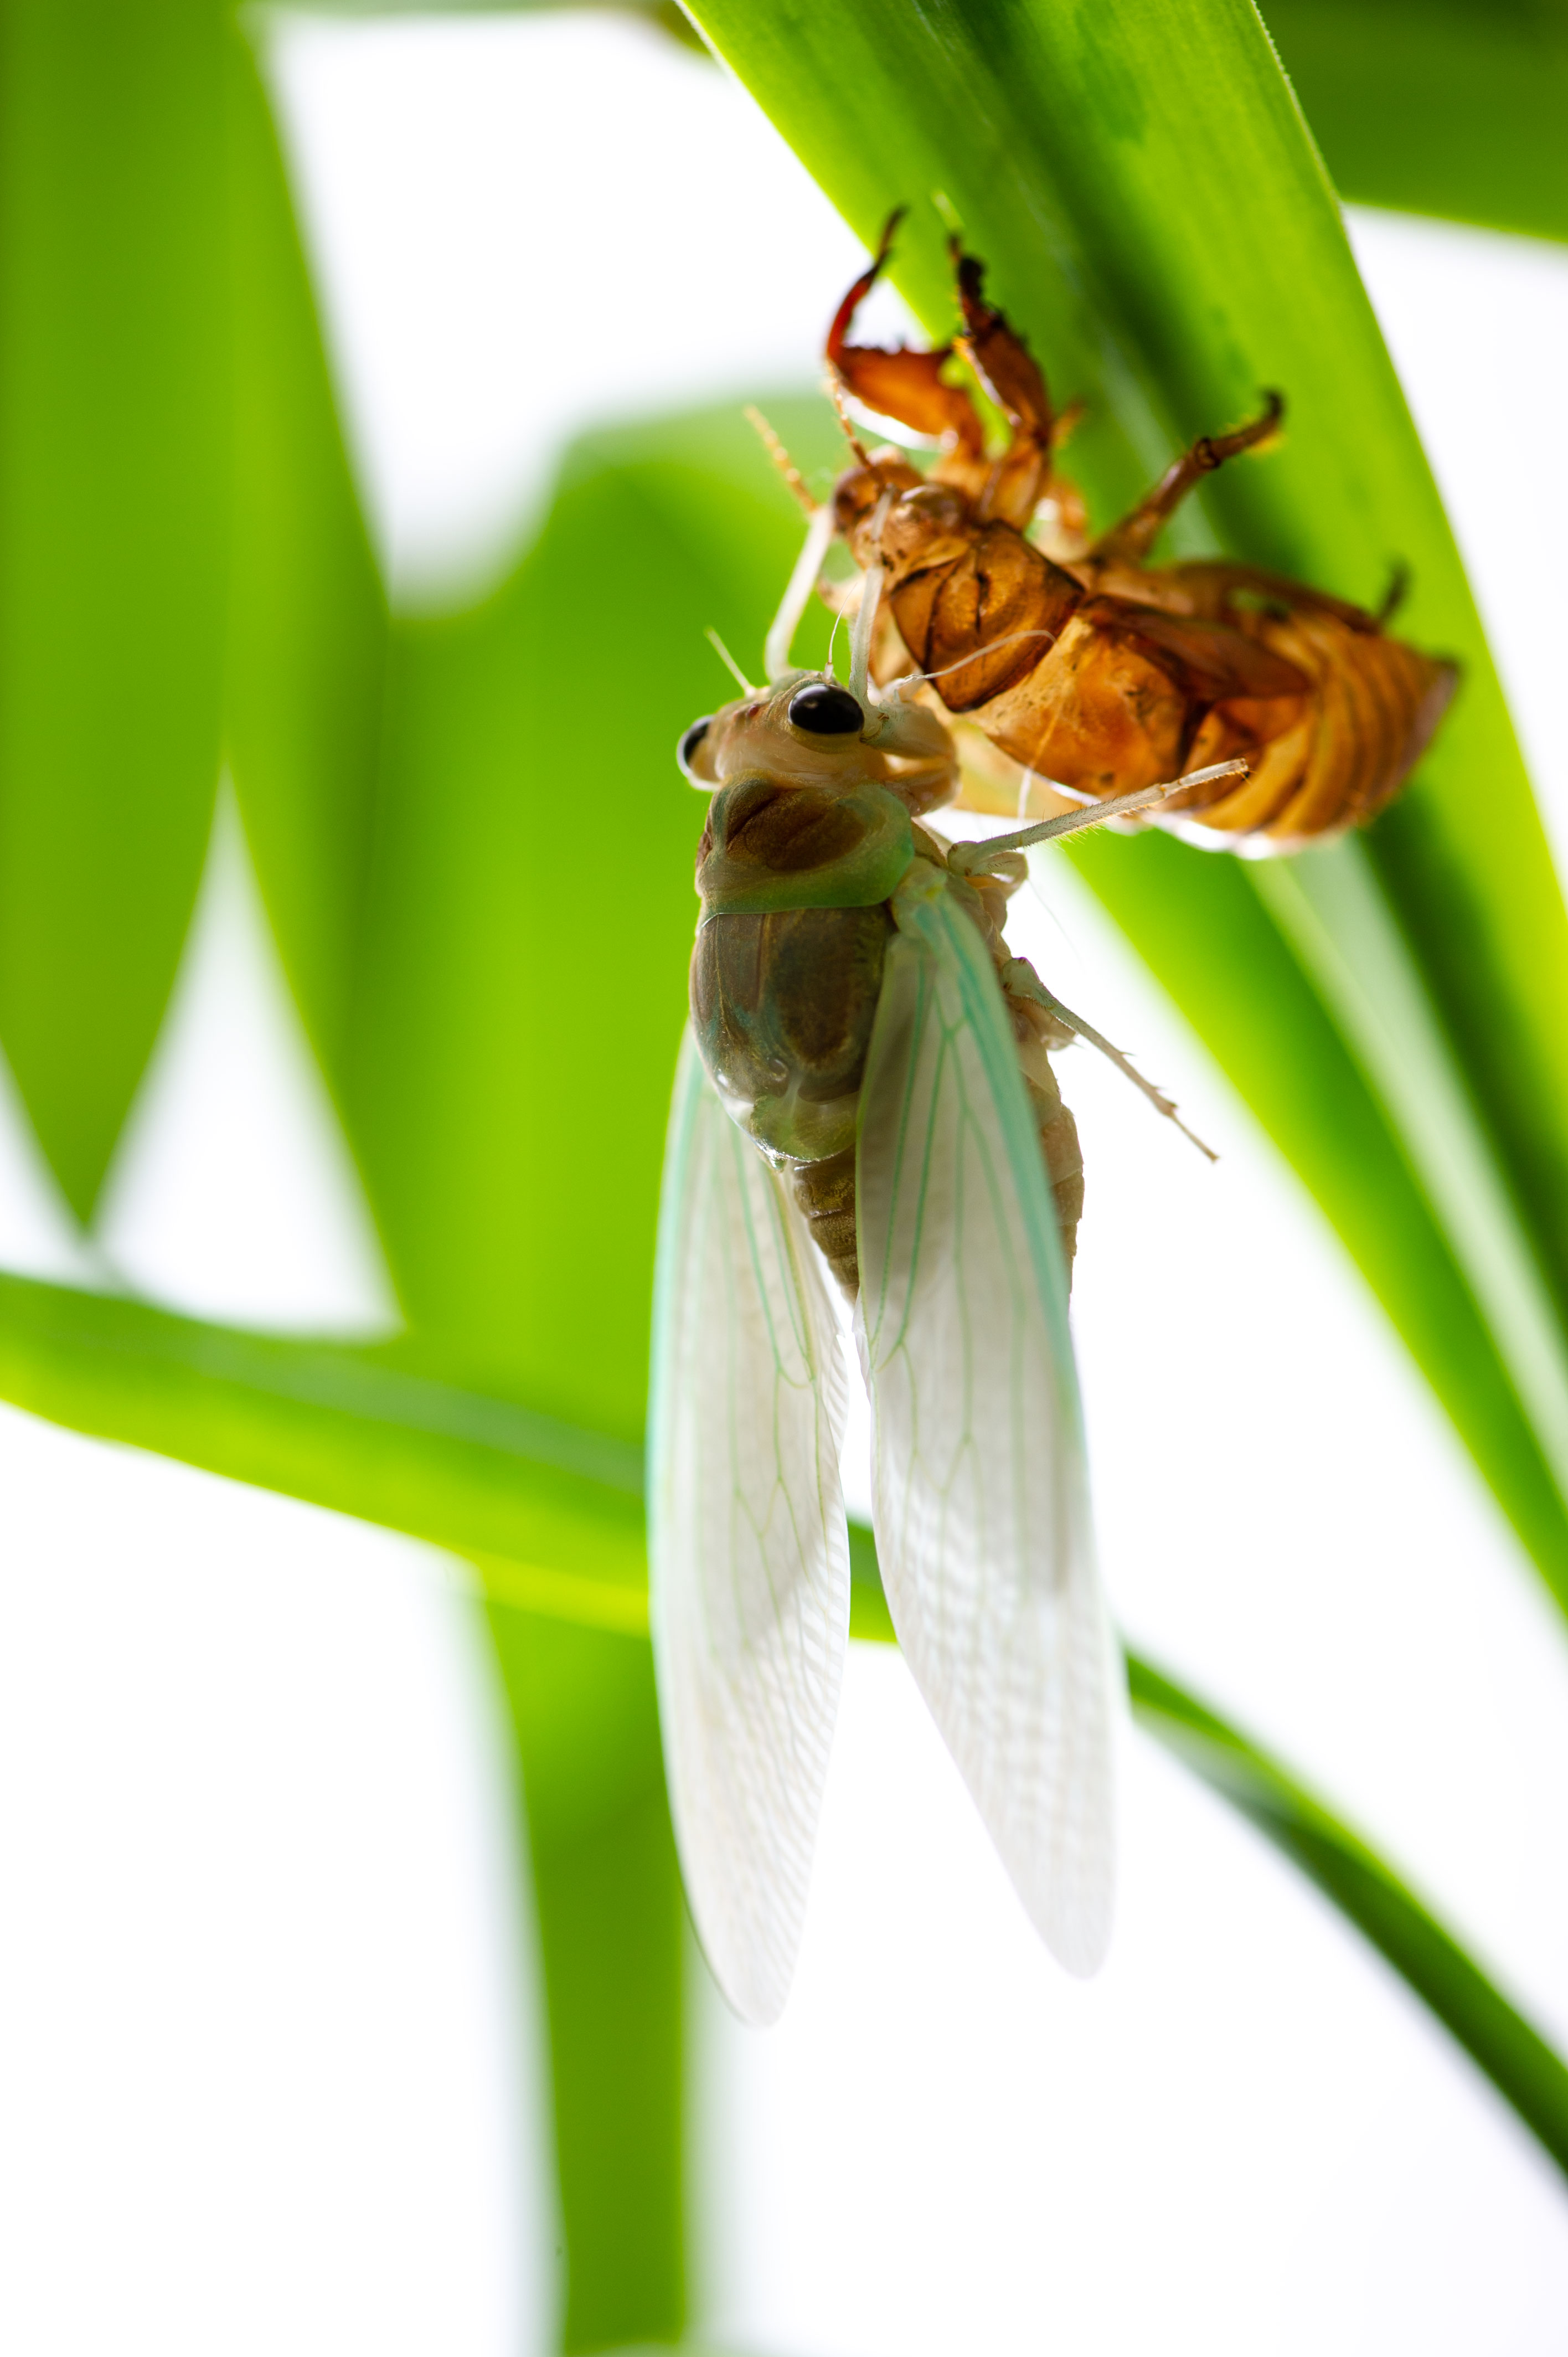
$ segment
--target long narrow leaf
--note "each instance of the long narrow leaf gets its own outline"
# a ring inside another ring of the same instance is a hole
[[[532,1850],[549,2020],[561,2205],[566,2231],[564,2352],[598,2351],[679,2340],[685,2313],[683,2201],[683,1904],[664,1786],[650,1649],[639,1637],[491,1601],[489,1618],[510,1702]]]
[[[226,709],[226,744],[246,828],[285,966],[328,1081],[341,1100],[370,884],[387,662],[388,615],[351,476],[275,130],[252,49],[233,41],[230,135],[236,366],[235,522]]]
[[[546,1607],[596,1583],[637,1586],[643,1577],[640,1451],[397,1363],[385,1352],[297,1343],[203,1324],[132,1302],[7,1276],[0,1277],[0,1396],[67,1427],[145,1448],[475,1554],[547,1572],[555,1585],[539,1589]],[[602,1626],[622,1625],[613,1602],[600,1617]],[[593,1599],[571,1617],[595,1619]]]
[[[1261,11],[1337,189],[1348,199],[1555,239],[1568,238],[1568,181],[1561,167],[1563,124],[1568,117],[1568,20],[1559,5],[1500,6],[1488,0],[1265,0]],[[673,33],[684,26],[671,0],[622,0]],[[416,0],[424,13],[473,14],[494,0]],[[358,0],[358,13],[376,16],[401,13],[415,0]],[[510,0],[517,14],[541,5],[541,0]],[[311,0],[341,14],[346,0]]]
[[[1408,633],[1464,658],[1466,685],[1419,781],[1369,837],[1303,862],[1291,911],[1245,867],[1166,845],[1146,859],[1157,893],[1122,888],[1123,845],[1086,853],[1084,871],[1159,963],[1242,1087],[1255,1083],[1259,1060],[1233,1055],[1239,1028],[1269,1040],[1279,1079],[1260,1107],[1288,1152],[1299,1148],[1303,1124],[1277,1119],[1280,1097],[1315,1077],[1267,998],[1251,1017],[1210,1022],[1218,996],[1244,988],[1258,942],[1272,931],[1343,1041],[1444,1238],[1472,1310],[1389,1276],[1394,1193],[1353,1222],[1348,1236],[1562,1597],[1561,1502],[1542,1518],[1518,1498],[1568,1480],[1568,921],[1461,567],[1316,157],[1256,16],[1242,1],[1144,0],[1101,13],[944,0],[914,16],[887,0],[845,14],[824,0],[792,0],[759,12],[733,0],[702,0],[700,21],[857,228],[869,238],[895,202],[915,204],[901,254],[904,287],[935,329],[950,323],[942,214],[958,214],[1000,297],[1029,333],[1062,394],[1088,397],[1090,420],[1073,456],[1103,518],[1131,500],[1176,442],[1247,413],[1266,383],[1289,394],[1291,427],[1283,453],[1216,477],[1208,519],[1224,545],[1369,603],[1396,557],[1414,567]],[[1499,1417],[1457,1406],[1451,1377],[1478,1312],[1533,1437],[1498,1462]],[[1411,1092],[1390,1088],[1388,1039],[1415,1043],[1445,1086],[1413,1122]],[[1398,976],[1397,1010],[1378,1005],[1389,974]],[[1309,1184],[1322,1179],[1322,1152],[1302,1157]],[[1331,1217],[1348,1211],[1338,1189],[1323,1196]]]
[[[230,405],[224,130],[228,32],[218,0],[7,0],[0,14],[0,1036],[45,1149],[77,1213],[88,1216],[159,1026],[201,875],[218,770],[230,479]]]
[[[1498,6],[1485,0],[1266,0],[1262,13],[1336,184],[1348,199],[1557,239],[1568,238],[1568,177],[1562,168],[1563,126],[1568,116],[1568,17],[1560,5]]]
[[[385,1354],[263,1339],[22,1279],[0,1277],[0,1396],[82,1431],[156,1449],[199,1466],[363,1515],[468,1555],[484,1581],[518,1727],[546,1927],[546,1972],[556,2029],[569,2043],[596,2019],[609,2044],[564,2061],[575,2102],[557,2106],[567,2208],[576,2222],[567,2346],[591,2348],[618,2335],[672,2331],[680,2318],[677,2040],[671,2037],[680,1926],[645,1649],[647,1603],[639,1454],[619,1442],[386,1363]],[[1129,1663],[1133,1705],[1145,1726],[1252,1820],[1378,1947],[1568,2170],[1568,2069],[1393,1873],[1275,1763],[1145,1662]],[[892,1636],[870,1532],[852,1528],[854,1633],[882,1641]],[[632,2221],[633,2247],[606,2245],[607,2221]],[[613,2133],[628,2106],[647,2123],[640,2137]],[[615,1970],[616,1939],[637,1968],[628,1982]],[[609,2004],[593,1998],[606,1974]]]
[[[1399,1878],[1282,1766],[1147,1662],[1130,1654],[1127,1664],[1133,1708],[1139,1723],[1241,1813],[1324,1892],[1402,1977],[1498,2089],[1563,2171],[1568,2174],[1568,2067]]]

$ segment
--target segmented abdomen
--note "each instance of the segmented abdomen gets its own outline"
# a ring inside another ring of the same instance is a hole
[[[1326,839],[1369,817],[1395,794],[1428,745],[1456,686],[1456,668],[1381,631],[1370,616],[1241,566],[1215,561],[1114,576],[1115,598],[1090,600],[1028,673],[964,714],[1012,759],[1077,792],[1102,799],[1237,757],[1248,760],[1251,775],[1171,796],[1150,823],[1203,834],[1230,846],[1276,853]],[[1182,660],[1177,646],[1139,640],[1134,624],[1140,604],[1153,618],[1221,624],[1294,667],[1305,692],[1267,695],[1219,693]],[[1114,605],[1118,625],[1109,628],[1099,617]]]
[[[1424,751],[1454,693],[1456,670],[1390,636],[1355,630],[1332,613],[1300,610],[1286,618],[1258,616],[1250,631],[1306,674],[1313,686],[1300,716],[1272,735],[1256,731],[1255,716],[1245,705],[1217,705],[1207,714],[1191,741],[1183,767],[1198,768],[1240,755],[1251,764],[1251,776],[1229,791],[1210,786],[1166,805],[1174,813],[1188,807],[1202,827],[1230,836],[1257,833],[1281,851],[1331,835],[1369,818],[1395,794]]]
[[[853,1301],[859,1290],[855,1221],[855,1156],[852,1147],[823,1161],[794,1165],[790,1176],[794,1197],[815,1243],[845,1296]],[[1051,1189],[1069,1286],[1084,1197],[1083,1162],[1074,1117],[1063,1102],[1049,1066],[1045,1067],[1048,1087],[1026,1077],[1026,1085],[1036,1121],[1047,1181]]]

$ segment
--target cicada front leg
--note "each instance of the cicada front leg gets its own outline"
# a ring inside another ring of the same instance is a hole
[[[984,299],[983,264],[961,252],[955,239],[952,248],[958,293],[966,328],[957,346],[1008,422],[1009,447],[992,468],[975,505],[980,521],[999,521],[1022,533],[1027,529],[1047,492],[1053,497],[1058,528],[1080,529],[1085,516],[1077,489],[1053,479],[1053,456],[1063,425],[1053,411],[1044,376],[1036,360],[1003,314]]]
[[[1197,484],[1231,458],[1267,445],[1277,435],[1285,404],[1278,392],[1268,393],[1263,412],[1251,423],[1224,436],[1200,437],[1177,458],[1139,504],[1094,543],[1088,555],[1090,565],[1123,564],[1141,566],[1146,560],[1159,533]]]
[[[1052,503],[1050,522],[1066,542],[1077,542],[1084,522],[1083,502],[1075,487],[1054,477],[1054,453],[1071,417],[1055,414],[1042,371],[1021,337],[983,295],[983,266],[952,240],[951,251],[963,331],[955,341],[927,351],[903,347],[891,350],[849,342],[854,314],[887,264],[902,211],[890,216],[873,263],[848,292],[830,328],[825,357],[849,397],[937,445],[940,454],[928,479],[961,490],[979,522],[997,522],[1023,533],[1047,498]],[[987,453],[983,422],[967,389],[946,380],[954,353],[965,360],[1007,421],[1010,443],[999,457]]]
[[[825,360],[853,400],[940,446],[945,454],[983,479],[986,469],[983,429],[972,400],[963,388],[944,382],[944,371],[954,355],[951,344],[926,351],[901,346],[891,350],[848,341],[854,316],[890,260],[895,233],[904,216],[902,208],[888,218],[874,261],[845,295],[828,332]]]

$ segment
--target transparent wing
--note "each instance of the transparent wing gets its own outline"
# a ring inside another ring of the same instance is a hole
[[[651,1616],[661,1723],[674,1821],[690,1904],[705,1953],[725,1996],[743,2018],[760,2026],[779,2017],[794,1967],[847,1641],[849,1601],[847,1533],[838,1470],[846,1376],[818,1256],[784,1188],[723,1110],[688,1033],[678,1073],[664,1176],[656,1286],[650,1478]]]
[[[924,898],[901,891],[864,1086],[856,1184],[862,1288],[855,1326],[874,1413],[874,1517],[885,1586],[900,1645],[1033,1921],[1062,1964],[1080,1975],[1096,1970],[1108,1946],[1114,1877],[1111,1744],[1115,1654],[1094,1562],[1080,1407],[1067,1319],[1066,1285],[1052,1209],[1001,991],[979,935],[944,890]]]

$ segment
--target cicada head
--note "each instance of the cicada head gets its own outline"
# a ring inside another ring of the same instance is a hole
[[[950,756],[950,739],[936,715],[894,697],[864,704],[828,672],[800,672],[693,723],[680,741],[676,757],[684,776],[703,790],[722,786],[741,776],[767,776],[777,787],[811,787],[831,792],[849,792],[868,782],[900,784],[895,763],[941,761]]]

